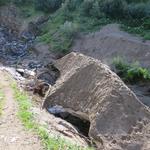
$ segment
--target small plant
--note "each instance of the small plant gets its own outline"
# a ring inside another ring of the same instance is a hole
[[[146,33],[145,32],[144,39],[145,40],[150,40],[150,31]]]
[[[126,74],[130,67],[128,64],[124,63],[123,59],[119,58],[121,57],[117,57],[113,59],[113,64],[115,68],[115,72],[124,80],[125,80]]]
[[[138,63],[134,63],[130,64],[126,63],[120,58],[116,58],[113,60],[113,64],[115,67],[116,73],[126,82],[132,83],[145,82],[149,81],[150,83],[150,71],[148,69],[141,67]]]
[[[62,25],[60,27],[59,32],[65,35],[66,36],[70,37],[69,38],[73,36],[77,33],[78,29],[78,28],[77,24],[67,21]]]

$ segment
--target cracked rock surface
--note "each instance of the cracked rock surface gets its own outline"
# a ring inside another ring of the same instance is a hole
[[[99,149],[114,150],[114,149],[125,150],[150,150],[150,113],[149,108],[142,104],[135,95],[121,80],[118,76],[109,69],[109,67],[103,64],[98,60],[83,55],[78,53],[70,53],[61,59],[56,61],[55,65],[60,72],[61,75],[54,86],[51,88],[46,98],[44,103],[44,107],[48,108],[56,105],[60,105],[70,113],[81,118],[89,120],[90,122],[89,136],[95,141]]]

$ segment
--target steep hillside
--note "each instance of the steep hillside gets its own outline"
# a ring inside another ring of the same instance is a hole
[[[48,17],[47,22],[40,28],[41,30],[39,37],[39,40],[49,44],[50,46],[50,50],[56,52],[64,53],[68,53],[69,49],[72,44],[73,40],[78,32],[90,32],[98,30],[104,25],[111,23],[115,23],[116,22],[121,24],[123,29],[132,33],[141,35],[145,40],[150,39],[150,4],[149,0],[90,0],[49,0],[45,1],[39,0],[31,0],[25,1],[23,0],[19,1],[13,0],[9,0],[9,2],[16,4],[21,10],[25,20],[32,20],[33,17],[42,12]],[[1,0],[1,4],[8,3],[7,1]]]

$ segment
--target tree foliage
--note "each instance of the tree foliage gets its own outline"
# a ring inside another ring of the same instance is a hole
[[[35,8],[39,10],[41,10],[45,12],[53,12],[57,10],[61,5],[62,4],[62,0],[35,0]]]

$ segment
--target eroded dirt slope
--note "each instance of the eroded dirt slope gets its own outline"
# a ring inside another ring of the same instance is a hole
[[[150,42],[148,41],[143,41],[143,39],[139,37],[133,36],[132,35],[120,30],[119,25],[115,24],[110,24],[106,26],[105,26],[99,31],[92,33],[84,35],[80,35],[74,42],[72,49],[74,51],[80,52],[84,54],[101,60],[105,63],[107,64],[111,64],[114,57],[118,56],[122,57],[126,60],[131,62],[138,61],[144,66],[150,68]]]
[[[139,62],[143,67],[150,68],[150,41],[143,41],[143,39],[139,37],[132,35],[120,30],[118,24],[111,24],[104,26],[101,30],[94,33],[92,33],[84,35],[83,34],[78,37],[74,42],[74,44],[72,48],[72,51],[79,52],[92,57],[100,60],[104,63],[110,66],[111,66],[114,58],[119,56],[121,58],[130,63]],[[150,93],[148,92],[150,88],[150,84],[144,84],[140,85],[129,85],[129,86],[143,103],[148,106],[150,106]]]

